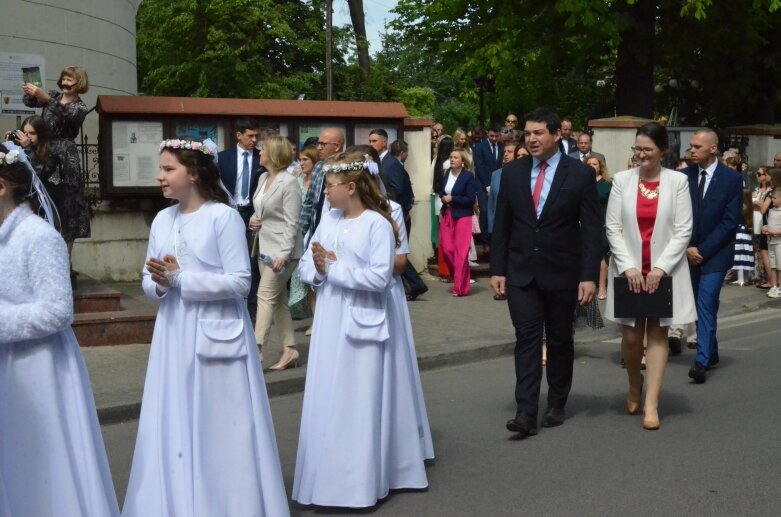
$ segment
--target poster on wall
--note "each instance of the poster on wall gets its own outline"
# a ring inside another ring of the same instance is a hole
[[[35,109],[23,105],[23,95],[22,86],[23,82],[31,82],[45,89],[43,82],[45,77],[44,68],[44,57],[40,55],[0,52],[0,113],[24,115],[35,114]]]
[[[221,141],[221,131],[217,123],[202,124],[192,123],[194,124],[182,123],[177,123],[175,127],[175,133],[174,138],[189,140],[199,141],[201,142],[210,138],[219,148]]]
[[[113,187],[155,187],[159,184],[155,179],[158,174],[160,143],[163,139],[163,127],[161,122],[136,122],[114,121],[112,125],[112,155]]]
[[[326,128],[333,127],[340,129],[344,134],[346,131],[345,125],[331,124],[324,124],[320,125],[299,125],[299,149],[303,148],[305,142],[310,138],[318,139],[321,131]],[[348,142],[347,145],[351,145]]]

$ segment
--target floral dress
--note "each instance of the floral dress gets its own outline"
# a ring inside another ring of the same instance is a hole
[[[60,104],[61,92],[49,91],[50,100],[44,103],[35,97],[24,95],[24,103],[29,107],[42,107],[42,115],[51,134],[50,147],[51,154],[57,157],[60,166],[52,172],[48,180],[48,185],[58,185],[57,192],[50,192],[59,213],[61,235],[66,242],[71,242],[77,238],[85,238],[90,236],[90,224],[88,208],[84,194],[84,183],[78,149],[74,141],[79,132],[88,110],[81,98],[69,104]]]

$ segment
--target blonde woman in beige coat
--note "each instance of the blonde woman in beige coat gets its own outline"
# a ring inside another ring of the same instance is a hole
[[[682,173],[661,167],[661,159],[668,146],[667,132],[662,125],[650,123],[638,128],[634,150],[639,162],[639,167],[617,173],[614,177],[606,215],[606,231],[611,250],[606,317],[620,324],[622,335],[622,350],[629,382],[627,409],[630,414],[639,413],[644,380],[641,371],[644,340],[647,344],[646,359],[647,365],[643,428],[651,430],[659,429],[658,400],[668,356],[668,328],[670,324],[689,323],[697,318],[686,253],[692,230],[692,210],[687,177]],[[614,276],[627,276],[632,291],[655,291],[663,275],[672,276],[673,290],[673,318],[622,319],[614,317]]]
[[[283,370],[298,363],[299,353],[296,349],[291,315],[288,300],[287,282],[303,254],[303,239],[298,227],[302,203],[300,185],[298,179],[284,170],[292,163],[293,153],[285,137],[271,137],[264,141],[260,154],[260,163],[267,169],[260,177],[252,200],[255,211],[249,222],[250,229],[256,232],[252,255],[258,259],[261,278],[258,290],[258,306],[255,332],[257,342],[263,352],[268,340],[272,324],[276,325],[284,348],[280,360],[269,369],[274,370]],[[267,262],[262,260],[262,256],[268,257]]]

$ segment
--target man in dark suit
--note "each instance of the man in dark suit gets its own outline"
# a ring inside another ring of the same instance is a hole
[[[414,203],[414,197],[408,175],[404,169],[403,164],[388,151],[388,137],[387,132],[383,129],[374,129],[370,132],[368,144],[375,149],[380,157],[383,175],[391,192],[389,192],[393,200],[400,204],[404,213],[406,221]]]
[[[577,142],[572,136],[572,121],[566,118],[561,120],[561,131],[562,137],[560,143],[560,149],[563,154],[568,155],[577,150]]]
[[[583,162],[585,162],[588,157],[592,156],[596,156],[600,158],[605,162],[605,158],[603,154],[593,151],[592,146],[592,136],[588,133],[584,132],[578,137],[577,144],[577,148],[568,155]]]
[[[392,167],[395,171],[401,165],[401,177],[404,185],[404,189],[410,193],[408,205],[401,205],[404,217],[406,232],[409,240],[411,233],[411,210],[414,204],[414,196],[408,171],[404,168],[404,163],[408,156],[408,144],[403,140],[395,140],[391,145],[389,154],[394,159],[398,165],[389,163],[388,169],[383,161],[383,169],[386,171]],[[402,280],[406,288],[408,301],[414,301],[418,297],[428,291],[428,288],[422,280],[412,264],[408,259],[405,268],[401,275]],[[399,176],[397,170],[394,175]]]
[[[692,199],[694,229],[687,252],[697,311],[697,351],[694,363],[688,375],[696,383],[705,383],[706,371],[719,362],[718,348],[716,338],[719,295],[726,273],[732,268],[734,259],[734,244],[737,228],[743,219],[742,212],[743,189],[742,178],[739,173],[725,166],[717,159],[718,147],[718,135],[710,129],[700,129],[691,136],[691,153],[695,164],[683,170],[689,176],[689,188]]]
[[[252,204],[252,196],[257,187],[260,173],[259,153],[256,147],[259,130],[259,123],[253,118],[239,118],[235,124],[235,135],[237,142],[236,146],[218,153],[218,164],[221,179],[226,188],[230,192],[247,229],[248,254],[251,249],[253,233],[248,226],[249,220],[254,211]],[[256,319],[257,303],[257,292],[260,276],[257,260],[250,258],[252,275],[251,286],[247,301],[247,307],[252,319]]]
[[[517,413],[505,426],[524,437],[537,434],[537,419],[542,369],[542,351],[543,325],[546,332],[548,397],[542,427],[553,427],[563,423],[565,405],[571,388],[574,356],[573,317],[576,303],[589,304],[595,295],[601,256],[601,224],[595,177],[591,168],[559,151],[560,121],[556,113],[539,107],[527,116],[524,130],[526,145],[531,155],[508,163],[503,170],[493,230],[491,262],[491,285],[498,296],[506,296],[516,336],[515,356]]]
[[[481,234],[478,240],[487,245],[491,244],[487,221],[488,207],[488,200],[492,172],[500,167],[504,150],[504,146],[499,140],[501,129],[498,124],[494,124],[486,133],[486,137],[474,149],[474,170],[478,185],[477,199],[480,212],[479,219]]]

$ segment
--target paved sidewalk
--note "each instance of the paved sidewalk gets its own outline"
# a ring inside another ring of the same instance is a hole
[[[488,359],[512,353],[514,341],[513,330],[505,302],[494,301],[487,278],[477,279],[470,297],[454,298],[449,293],[451,286],[424,274],[429,291],[416,301],[409,304],[421,370]],[[82,348],[90,374],[99,415],[102,425],[138,417],[149,349],[149,344],[128,345]],[[306,372],[306,359],[308,352],[308,339],[304,334],[311,320],[294,321],[297,345],[302,357],[302,365],[284,372],[265,371],[266,384],[270,397],[303,391]],[[721,294],[720,318],[746,312],[752,312],[770,304],[781,307],[781,299],[774,300],[766,297],[766,291],[751,286],[743,287],[725,285]],[[599,344],[619,337],[616,325],[606,321],[603,329],[580,328],[576,332],[576,356],[587,354],[589,346],[616,346],[615,343]],[[123,297],[131,297],[154,308],[157,303],[145,299],[139,284],[110,284],[112,288],[122,291]],[[273,342],[265,353],[267,365],[272,365],[278,358],[282,347]],[[683,355],[692,353],[684,349]]]

